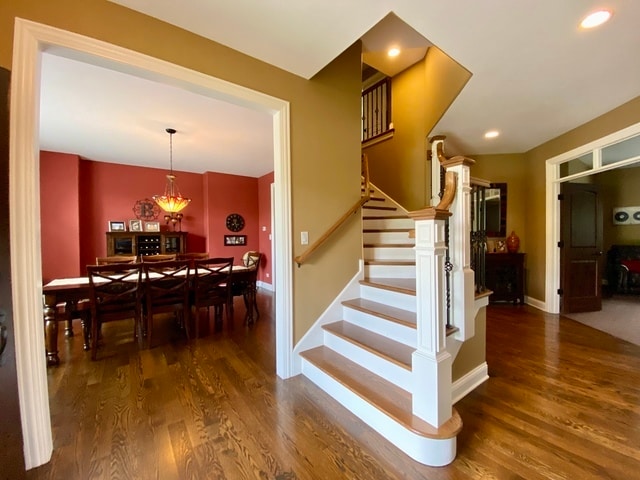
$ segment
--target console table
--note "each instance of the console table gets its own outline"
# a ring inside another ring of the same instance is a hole
[[[494,293],[489,298],[490,303],[505,301],[516,303],[524,304],[524,267],[525,253],[487,253],[485,263],[485,279],[486,287]]]

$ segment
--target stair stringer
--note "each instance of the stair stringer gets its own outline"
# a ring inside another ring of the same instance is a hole
[[[343,308],[342,302],[352,298],[358,297],[360,293],[360,281],[364,279],[364,264],[362,258],[359,262],[359,269],[354,276],[319,317],[295,346],[293,350],[292,361],[292,376],[302,373],[302,359],[299,353],[324,344],[324,331],[322,327],[326,324],[333,322],[342,317]]]

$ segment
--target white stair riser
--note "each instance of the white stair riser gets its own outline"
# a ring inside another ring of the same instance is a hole
[[[409,392],[411,388],[414,379],[411,370],[406,369],[371,352],[351,342],[333,334],[325,330],[325,346],[330,348],[345,357],[361,366],[366,368],[382,378]]]
[[[363,220],[363,229],[415,229],[415,223],[412,219],[408,218],[384,218],[378,215],[374,215],[380,218],[372,219],[367,219]]]
[[[414,246],[415,244],[415,238],[410,238],[407,231],[398,232],[380,231],[375,232],[366,232],[363,234],[364,244],[376,243],[377,244],[381,243],[388,244],[390,243],[395,244],[408,244]]]
[[[415,261],[415,251],[412,245],[407,247],[364,247],[364,256],[365,260],[390,260]]]
[[[429,466],[442,466],[447,465],[455,459],[456,453],[456,438],[437,440],[424,437],[415,434],[398,423],[390,417],[383,413],[341,384],[304,359],[302,365],[302,373],[319,387],[326,392],[368,425],[393,444],[416,461]]]
[[[402,293],[374,287],[366,285],[361,285],[361,296],[362,298],[413,312],[416,312],[416,299],[415,295],[410,295]]]
[[[348,307],[343,307],[343,320],[394,340],[414,348],[417,346],[417,333],[416,328],[393,322],[377,316]]]
[[[416,267],[413,265],[365,265],[365,277],[372,278],[416,278]]]

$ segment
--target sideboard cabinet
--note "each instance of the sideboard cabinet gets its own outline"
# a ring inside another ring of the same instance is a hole
[[[128,255],[136,255],[140,256],[160,254],[177,254],[186,252],[186,244],[187,232],[106,232],[107,256]]]
[[[525,253],[487,253],[485,259],[485,281],[487,289],[491,290],[493,293],[489,298],[490,303],[505,301],[510,301],[516,303],[524,304],[524,267]]]

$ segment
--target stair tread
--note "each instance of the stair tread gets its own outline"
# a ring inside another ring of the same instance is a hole
[[[412,295],[416,294],[416,278],[366,278],[360,281],[360,284],[366,285],[407,294]]]
[[[409,219],[411,218],[406,215],[396,215],[380,216],[364,215],[366,216],[362,216],[363,220],[380,220],[399,219]]]
[[[343,306],[364,312],[397,323],[399,323],[412,328],[416,328],[417,321],[416,318],[416,313],[377,302],[361,298],[357,298],[341,302]]]
[[[381,228],[377,229],[363,229],[363,233],[405,233],[410,234],[408,233],[412,230],[410,229],[404,228]]]
[[[413,248],[416,246],[412,243],[366,243],[362,245],[365,248]]]
[[[364,209],[375,210],[394,211],[398,210],[397,207],[390,206],[386,206],[370,205],[365,204],[362,208]]]
[[[376,375],[372,372],[358,365],[327,347],[320,346],[300,353],[300,355],[325,373],[399,423],[416,434],[427,438],[440,439],[454,438],[463,426],[458,412],[453,408],[452,417],[439,428],[429,424],[412,413],[412,398],[410,393]]]
[[[343,320],[323,325],[323,329],[332,333],[359,346],[364,349],[397,365],[411,371],[412,358],[412,354],[416,349],[404,344],[396,341],[349,322]]]
[[[374,265],[397,266],[415,266],[416,264],[415,260],[408,261],[394,260],[381,260],[365,259],[364,262],[365,265]]]

